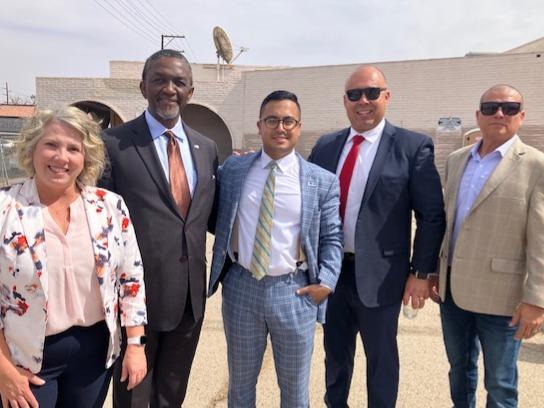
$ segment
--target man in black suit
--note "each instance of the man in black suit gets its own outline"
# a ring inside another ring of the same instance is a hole
[[[348,79],[345,86],[344,105],[352,127],[321,137],[312,151],[309,160],[337,174],[340,178],[341,190],[340,210],[344,225],[344,258],[341,274],[335,292],[330,298],[324,329],[324,341],[326,356],[326,403],[328,407],[346,407],[353,370],[356,336],[360,332],[367,360],[368,407],[395,407],[399,377],[399,358],[396,338],[401,301],[411,302],[413,307],[422,308],[431,291],[428,276],[436,271],[438,253],[445,228],[443,198],[439,177],[434,162],[433,143],[429,137],[394,126],[383,118],[391,96],[384,75],[377,67],[359,67]],[[411,242],[412,210],[415,214],[417,226],[411,259]]]
[[[206,262],[205,255],[207,226],[214,198],[217,163],[217,149],[214,142],[187,126],[181,119],[181,113],[193,94],[193,84],[190,64],[181,53],[171,50],[161,50],[150,56],[145,63],[140,84],[141,93],[148,102],[147,110],[139,117],[121,126],[106,130],[104,138],[111,165],[101,179],[100,185],[120,194],[125,200],[131,214],[143,260],[147,298],[148,322],[146,329],[146,350],[148,374],[143,382],[131,391],[127,391],[120,365],[116,366],[114,377],[114,407],[179,407],[184,399],[191,367],[202,324],[205,304]],[[141,343],[144,339],[128,339],[129,344]]]

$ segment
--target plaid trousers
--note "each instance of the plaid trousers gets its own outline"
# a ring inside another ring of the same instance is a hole
[[[267,336],[270,335],[278,382],[280,388],[282,408],[307,408],[309,404],[309,385],[310,369],[317,315],[317,306],[308,295],[298,296],[295,290],[309,284],[307,271],[298,271],[277,277],[267,276],[258,281],[243,267],[235,263],[230,269],[223,280],[223,290],[222,311],[227,345],[229,374],[228,406],[234,408],[254,408],[256,404],[256,385],[267,343]]]

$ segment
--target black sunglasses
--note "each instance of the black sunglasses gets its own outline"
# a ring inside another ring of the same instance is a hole
[[[517,102],[482,102],[480,105],[480,111],[482,115],[489,116],[496,114],[499,108],[500,108],[503,114],[509,116],[514,116],[518,114],[521,110],[521,103]]]
[[[346,91],[346,95],[349,100],[353,102],[359,101],[364,94],[367,100],[375,100],[379,98],[382,91],[384,91],[388,88],[370,87],[362,88],[350,89]]]

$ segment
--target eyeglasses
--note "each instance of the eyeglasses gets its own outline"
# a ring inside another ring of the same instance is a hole
[[[298,120],[292,117],[288,116],[283,118],[279,118],[274,116],[270,116],[260,120],[267,128],[271,129],[275,129],[282,123],[284,130],[291,130],[295,128],[299,124]]]
[[[366,98],[366,99],[370,101],[377,100],[380,96],[381,92],[387,90],[387,88],[371,87],[363,88],[350,89],[346,91],[346,95],[349,101],[355,102],[360,100],[363,94]]]
[[[482,102],[480,105],[480,111],[482,115],[489,116],[496,114],[499,108],[500,108],[503,114],[509,116],[514,116],[518,114],[521,110],[521,103],[517,102]]]

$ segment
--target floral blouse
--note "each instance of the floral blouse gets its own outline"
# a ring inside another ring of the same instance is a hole
[[[48,283],[46,249],[42,208],[34,180],[28,179],[22,184],[18,184],[0,192],[0,327],[3,331],[14,363],[35,373],[41,370],[47,315]],[[80,186],[92,242],[97,277],[107,325],[110,332],[110,336],[106,367],[110,367],[120,353],[121,332],[118,321],[124,326],[139,326],[147,323],[142,262],[133,227],[123,199],[115,193],[100,188]]]

